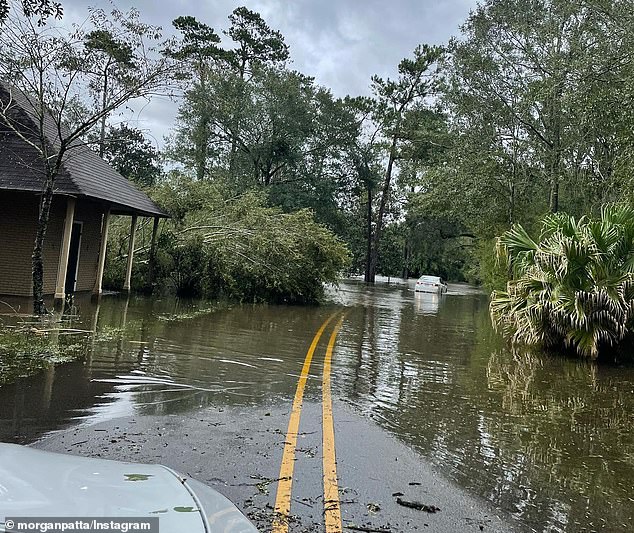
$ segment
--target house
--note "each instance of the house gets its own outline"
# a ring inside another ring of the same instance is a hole
[[[68,151],[54,186],[54,195],[43,251],[44,275],[44,294],[63,300],[66,294],[83,291],[101,294],[109,221],[111,215],[123,215],[131,217],[128,259],[124,288],[129,291],[134,251],[135,234],[138,217],[154,217],[153,246],[155,242],[159,218],[168,216],[149,197],[111,167],[86,145],[76,145]],[[35,241],[40,199],[43,188],[44,164],[37,150],[13,132],[0,117],[0,295],[32,296],[32,276],[31,257]],[[6,105],[10,97],[13,101],[12,120],[28,138],[37,138],[39,128],[26,98],[0,84],[0,103]],[[45,117],[43,130],[50,146],[59,146],[59,135],[52,117]]]

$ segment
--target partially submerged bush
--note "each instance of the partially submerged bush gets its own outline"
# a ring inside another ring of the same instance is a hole
[[[540,240],[534,241],[521,226],[517,225],[500,237],[498,243],[499,256],[508,265],[511,276],[505,291],[493,291],[490,309],[495,326],[515,343],[553,347],[563,346],[574,349],[578,355],[595,358],[602,352],[618,346],[631,337],[634,312],[634,209],[623,205],[611,204],[603,207],[599,221],[583,216],[578,220],[563,213],[553,214],[543,218]]]

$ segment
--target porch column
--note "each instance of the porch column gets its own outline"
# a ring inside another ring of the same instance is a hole
[[[100,295],[102,292],[102,284],[105,262],[107,247],[110,212],[109,207],[103,215],[101,237],[96,278],[93,294]]]
[[[159,217],[154,217],[152,234],[150,248],[148,273],[149,283],[150,287],[153,284],[154,280],[155,263],[156,249],[156,243],[159,224]]]
[[[132,216],[129,243],[127,262],[126,269],[126,274],[124,283],[123,290],[130,291],[130,286],[132,270],[135,240],[135,236],[137,223],[137,215]]]
[[[58,267],[56,286],[54,298],[57,300],[64,300],[65,296],[65,286],[71,239],[73,225],[75,208],[75,198],[69,197],[67,199],[67,204],[66,215],[64,225],[63,236]]]

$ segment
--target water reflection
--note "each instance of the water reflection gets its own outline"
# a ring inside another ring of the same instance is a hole
[[[438,294],[415,292],[414,295],[415,309],[418,314],[429,314],[434,315],[438,314],[441,302],[445,298],[445,294]]]
[[[0,436],[2,440],[29,441],[50,430],[127,414],[163,414],[192,411],[207,405],[251,405],[291,400],[307,346],[315,331],[334,306],[346,306],[348,311],[333,360],[334,396],[352,404],[427,456],[458,482],[494,502],[540,531],[633,530],[634,446],[634,370],[509,350],[491,330],[486,296],[466,286],[451,285],[446,295],[415,295],[411,283],[368,285],[349,281],[332,290],[333,306],[306,308],[271,306],[239,306],[183,321],[170,319],[205,304],[169,299],[161,300],[105,298],[100,304],[76,302],[81,312],[73,327],[98,331],[91,339],[85,360],[69,364],[0,389]],[[306,398],[319,399],[319,379],[310,381]],[[317,356],[312,373],[319,375],[321,358]]]
[[[632,489],[634,485],[634,440],[631,429],[634,418],[634,372],[632,368],[600,367],[592,363],[509,350],[490,329],[486,298],[475,293],[459,295],[450,291],[436,313],[420,314],[418,304],[397,305],[400,317],[395,318],[393,310],[365,307],[365,296],[356,302],[364,307],[362,316],[351,315],[337,360],[339,375],[345,375],[352,384],[341,388],[358,408],[375,415],[377,421],[411,443],[459,482],[508,510],[539,531],[578,531],[582,528],[611,531],[634,531]],[[380,342],[377,331],[388,328],[398,335],[398,349]],[[356,357],[356,365],[347,364]]]
[[[190,314],[200,303],[174,300],[152,301],[141,298],[122,299],[106,298],[99,303],[81,302],[81,322],[66,322],[64,326],[87,329],[93,323],[98,335],[91,337],[85,359],[50,370],[47,374],[25,379],[16,384],[0,388],[0,439],[7,441],[27,442],[46,432],[75,422],[90,423],[107,418],[135,413],[146,414],[166,414],[200,408],[211,404],[260,403],[271,398],[287,399],[293,392],[295,377],[305,353],[305,335],[311,335],[329,311],[327,307],[305,309],[300,315],[295,308],[252,306],[242,306],[187,320],[173,319],[174,315]]]

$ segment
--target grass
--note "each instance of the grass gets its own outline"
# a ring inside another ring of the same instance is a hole
[[[20,379],[34,374],[51,366],[76,360],[85,354],[86,340],[86,335],[57,335],[50,331],[43,332],[33,327],[23,326],[14,328],[0,327],[0,386],[8,384]]]

